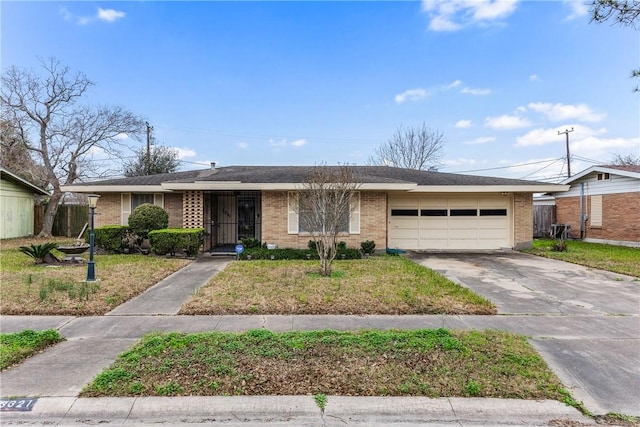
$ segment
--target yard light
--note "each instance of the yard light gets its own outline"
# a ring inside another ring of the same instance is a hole
[[[94,240],[95,236],[94,229],[94,220],[95,210],[99,196],[100,195],[90,194],[88,197],[88,205],[91,211],[90,242],[90,249],[87,273],[87,277],[86,281],[90,282],[96,281],[95,275],[94,254]]]

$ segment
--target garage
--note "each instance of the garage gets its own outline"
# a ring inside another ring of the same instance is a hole
[[[392,248],[426,250],[479,250],[498,249],[513,246],[512,216],[512,196],[499,194],[473,195],[410,195],[404,194],[390,194],[388,201],[388,247]]]

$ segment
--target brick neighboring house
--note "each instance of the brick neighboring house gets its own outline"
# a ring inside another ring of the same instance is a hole
[[[445,250],[474,250],[531,247],[533,234],[532,193],[567,190],[568,186],[529,181],[412,170],[382,166],[353,166],[360,185],[349,220],[339,238],[351,247],[358,247],[363,240],[374,240],[378,248],[388,247],[406,249]],[[296,190],[301,189],[312,167],[288,166],[231,166],[224,167],[85,183],[64,187],[64,191],[100,194],[95,225],[127,224],[130,212],[142,203],[152,203],[162,206],[169,214],[169,227],[203,227],[206,231],[205,250],[228,249],[242,238],[251,237],[283,247],[306,247],[310,236],[299,229]]]
[[[556,223],[567,224],[571,227],[570,235],[574,238],[581,238],[587,241],[622,244],[634,246],[640,246],[640,166],[593,166],[565,180],[563,184],[571,185],[567,192],[550,193],[555,196],[556,214]]]

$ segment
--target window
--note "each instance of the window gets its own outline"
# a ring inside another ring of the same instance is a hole
[[[465,216],[477,216],[477,209],[451,209],[450,212],[450,216],[454,217]]]
[[[391,211],[391,215],[394,216],[418,216],[418,209],[392,209]]]
[[[590,227],[602,227],[602,220],[603,220],[602,216],[603,196],[601,195],[595,195],[591,197],[590,223]]]
[[[428,217],[448,216],[447,215],[447,210],[445,209],[422,209],[421,212],[421,216]]]
[[[146,203],[154,204],[154,193],[132,193],[131,196],[131,211],[135,210],[139,206]]]
[[[479,215],[482,216],[507,216],[507,210],[505,209],[480,209]]]
[[[599,181],[606,180],[610,180],[610,174],[608,173],[598,173],[597,176],[597,180]]]
[[[308,229],[310,221],[308,219],[310,215],[318,213],[318,209],[309,205],[308,201],[299,198],[299,195],[295,192],[289,192],[288,197],[288,234],[308,233],[314,231],[323,231],[325,226],[323,224],[323,230],[312,230]],[[352,198],[351,203],[350,212],[344,212],[339,220],[338,233],[360,234],[360,193],[356,191]],[[324,217],[329,221],[333,213],[330,210],[324,213]]]

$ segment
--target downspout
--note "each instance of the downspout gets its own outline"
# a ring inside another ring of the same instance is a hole
[[[585,219],[584,206],[584,182],[581,183],[580,194],[580,201],[579,199],[580,207],[580,238],[581,240],[585,238],[585,226],[584,228],[586,217]]]

